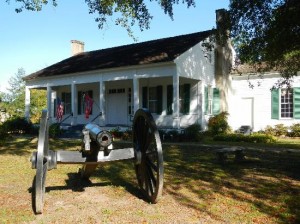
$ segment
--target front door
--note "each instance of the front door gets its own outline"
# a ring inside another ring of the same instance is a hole
[[[109,89],[108,92],[107,96],[106,105],[107,110],[106,112],[107,122],[105,122],[109,125],[127,125],[127,102],[125,90],[124,88],[121,88],[117,89]]]

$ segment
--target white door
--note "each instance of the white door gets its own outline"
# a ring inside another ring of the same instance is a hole
[[[242,98],[241,109],[241,125],[248,125],[252,127],[253,129],[253,98]]]
[[[114,93],[110,94],[107,94],[106,106],[107,110],[106,114],[107,120],[106,124],[121,125],[127,125],[127,105],[126,94],[124,93]]]

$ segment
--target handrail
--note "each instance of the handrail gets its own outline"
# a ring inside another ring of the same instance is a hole
[[[100,112],[95,118],[94,117],[90,123],[94,122],[98,117],[102,116],[102,112]]]

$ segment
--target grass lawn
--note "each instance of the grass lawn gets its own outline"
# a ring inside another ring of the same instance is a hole
[[[36,171],[31,169],[29,158],[31,154],[36,148],[37,138],[27,138],[17,137],[0,147],[0,199],[0,223],[265,223],[300,223],[300,150],[289,152],[282,150],[272,150],[272,148],[285,148],[289,145],[298,145],[285,142],[276,146],[266,147],[260,144],[245,150],[246,160],[238,164],[231,158],[224,164],[220,164],[211,148],[201,145],[184,143],[180,144],[170,143],[163,145],[165,175],[163,197],[156,205],[151,205],[142,200],[137,185],[133,166],[131,161],[116,162],[101,166],[88,182],[80,180],[77,175],[78,165],[58,165],[58,169],[47,172],[45,207],[43,215],[34,216],[31,205],[31,184]],[[54,149],[62,149],[75,150],[80,148],[80,141],[51,140],[50,146]],[[128,147],[128,143],[117,143],[117,147]]]

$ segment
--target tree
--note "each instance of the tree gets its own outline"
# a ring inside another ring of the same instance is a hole
[[[263,71],[275,69],[282,73],[283,81],[280,83],[290,85],[290,78],[294,76],[300,69],[300,0],[230,0],[228,23],[230,26],[231,36],[241,62],[255,65],[259,71]],[[130,28],[137,24],[141,31],[145,29],[149,29],[152,17],[144,0],[85,0],[89,8],[89,13],[97,14],[96,21],[100,30],[106,22],[108,17],[118,16],[114,23],[125,28],[130,36],[134,36]],[[173,5],[181,3],[186,4],[188,7],[195,6],[195,0],[152,0],[159,4],[164,12],[173,20]],[[39,11],[49,2],[46,0],[14,0],[20,3],[20,7],[15,10],[20,13],[24,9],[35,11]],[[52,0],[52,5],[57,6],[58,0]],[[227,37],[227,35],[221,35],[221,37]]]
[[[231,34],[241,62],[255,65],[258,72],[262,72],[272,70],[280,71],[283,79],[277,83],[277,87],[284,85],[290,86],[293,77],[300,69],[300,0],[295,0],[230,0],[230,7]]]
[[[7,89],[9,93],[0,93],[1,100],[0,104],[0,108],[10,117],[24,117],[25,101],[25,83],[22,78],[26,75],[24,68],[19,68],[17,73],[8,80],[9,87]],[[31,90],[31,106],[30,108],[31,120],[34,124],[38,122],[41,115],[41,111],[46,105],[46,90]]]

